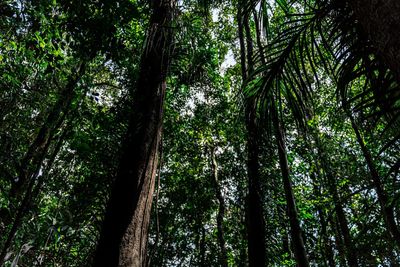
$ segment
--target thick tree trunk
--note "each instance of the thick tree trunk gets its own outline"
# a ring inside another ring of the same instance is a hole
[[[265,228],[262,203],[261,198],[260,173],[258,134],[258,129],[256,119],[256,106],[255,99],[246,99],[246,122],[248,159],[247,157],[248,180],[248,189],[246,217],[247,222],[248,254],[250,267],[257,267],[266,266]],[[253,67],[252,58],[252,43],[249,26],[239,7],[237,19],[238,20],[239,38],[241,57],[242,79],[245,82]],[[246,49],[245,44],[247,44],[247,66],[246,63]],[[244,30],[246,30],[246,43],[244,39]]]
[[[148,33],[141,60],[140,71],[134,94],[133,110],[129,124],[127,137],[125,141],[123,153],[105,217],[103,226],[94,261],[94,266],[105,266],[109,267],[118,266],[145,267],[148,231],[158,158],[158,150],[162,129],[163,106],[166,87],[166,74],[170,59],[171,39],[171,21],[173,16],[174,0],[152,0],[152,14],[150,20]]]
[[[215,148],[211,148],[211,153],[212,173],[213,183],[215,188],[215,192],[219,205],[217,219],[217,232],[218,242],[220,249],[220,264],[224,267],[228,267],[228,261],[226,245],[225,246],[224,229],[223,224],[225,212],[225,201],[222,192],[221,187],[218,176],[218,164],[216,158],[215,152]]]
[[[272,103],[272,117],[273,123],[275,130],[275,136],[277,144],[279,157],[279,161],[281,170],[287,206],[287,211],[289,219],[291,230],[291,236],[293,244],[297,265],[300,267],[304,267],[309,266],[307,255],[305,248],[301,229],[296,206],[295,199],[293,192],[289,174],[289,169],[288,165],[286,147],[283,130],[280,124],[279,119],[279,115],[274,103]]]
[[[350,110],[346,110],[347,115],[350,120],[357,139],[358,144],[359,144],[367,165],[370,172],[372,183],[375,189],[382,212],[389,234],[399,248],[400,248],[400,232],[397,225],[392,205],[389,205],[388,197],[380,178],[379,174],[375,166],[371,155],[368,149],[365,144],[360,132],[357,124]]]
[[[400,43],[400,37],[399,33],[400,25],[400,1],[396,0],[348,0],[349,3],[357,19],[360,23],[369,40],[371,41],[375,48],[377,53],[383,60],[386,64],[395,74],[398,82],[400,82],[400,55],[399,51]]]

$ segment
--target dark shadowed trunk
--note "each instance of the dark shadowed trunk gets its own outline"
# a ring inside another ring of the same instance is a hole
[[[368,38],[373,44],[377,54],[381,57],[386,64],[395,74],[398,82],[400,82],[400,55],[399,51],[400,43],[400,37],[399,33],[400,25],[400,1],[396,0],[348,0],[349,3],[357,19],[360,23],[365,33],[367,34]]]
[[[294,251],[296,259],[297,265],[301,267],[309,266],[307,255],[304,244],[299,220],[294,196],[289,174],[289,170],[287,158],[287,154],[285,141],[283,129],[279,120],[279,115],[276,107],[274,102],[272,102],[271,109],[272,109],[271,113],[275,132],[275,136],[278,148],[279,162],[281,170],[287,206],[287,210],[291,231],[291,236],[293,244]]]
[[[102,230],[95,257],[93,266],[105,266],[109,267],[118,266],[140,267],[145,266],[148,237],[148,231],[158,158],[158,151],[162,128],[163,105],[166,87],[166,75],[170,59],[171,39],[171,21],[173,16],[174,0],[151,0],[152,10],[147,37],[141,59],[140,70],[134,94],[133,110],[131,114],[127,136],[123,148],[122,156],[119,168],[113,188],[105,217]]]
[[[246,116],[247,144],[248,157],[247,160],[248,182],[247,210],[246,211],[248,247],[249,267],[255,267],[266,266],[265,228],[262,203],[261,198],[260,173],[260,166],[259,159],[260,153],[259,148],[257,119],[256,112],[256,103],[254,98],[248,98],[246,101],[246,108],[245,112]],[[238,20],[239,37],[241,57],[242,78],[244,83],[253,69],[253,61],[252,63],[253,51],[252,42],[248,20],[248,16],[243,16],[239,5],[237,20]],[[247,45],[247,65],[246,62],[246,49],[245,45]],[[246,32],[246,37],[244,32]],[[244,39],[246,38],[246,43]]]
[[[223,224],[225,212],[225,201],[223,196],[221,187],[218,176],[218,164],[216,158],[215,152],[215,148],[213,146],[211,149],[212,177],[216,195],[219,205],[217,219],[217,232],[218,242],[220,249],[220,262],[221,266],[226,267],[228,266],[228,261],[226,245],[225,246],[224,229]]]

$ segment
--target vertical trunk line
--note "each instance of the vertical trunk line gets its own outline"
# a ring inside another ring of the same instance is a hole
[[[298,217],[296,205],[292,187],[289,175],[289,169],[287,159],[286,145],[285,144],[283,131],[280,124],[279,120],[278,113],[275,103],[272,103],[272,117],[275,130],[275,136],[278,148],[279,160],[280,165],[282,173],[282,176],[287,205],[287,210],[290,224],[291,228],[291,235],[294,247],[294,250],[297,264],[301,267],[308,267],[309,264],[306,252],[302,235],[302,231],[300,225]]]
[[[171,25],[174,13],[175,0],[153,0],[151,4],[152,10],[146,39],[141,59],[139,75],[134,93],[133,111],[130,118],[127,135],[123,145],[124,150],[107,209],[100,238],[94,259],[93,266],[99,266],[112,267],[116,266],[137,267],[142,267],[146,265],[147,243],[148,232],[158,158],[158,150],[162,132],[163,109],[166,87],[166,77],[170,60],[170,51],[172,47],[172,29]]]
[[[65,116],[68,111],[75,96],[74,90],[77,84],[84,73],[86,68],[86,62],[82,61],[70,78],[68,82],[61,92],[59,98],[52,108],[45,121],[41,127],[33,142],[30,146],[21,162],[21,165],[18,174],[18,179],[12,186],[10,194],[12,196],[17,196],[23,189],[26,183],[28,183],[34,174],[36,166],[41,164],[41,157],[47,153],[47,148],[52,136],[62,122]],[[63,112],[65,114],[60,116]]]
[[[247,150],[248,156],[247,160],[248,178],[248,193],[246,207],[246,214],[248,241],[248,258],[250,267],[255,267],[266,266],[265,226],[261,196],[260,175],[259,151],[257,123],[256,105],[255,98],[245,99],[245,105],[247,140]],[[250,29],[248,22],[248,15],[243,13],[243,3],[240,1],[238,9],[238,18],[239,38],[241,57],[241,63],[243,86],[253,69],[253,47]],[[247,51],[247,65],[246,62],[246,49]]]

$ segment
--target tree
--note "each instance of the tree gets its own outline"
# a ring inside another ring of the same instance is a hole
[[[247,226],[248,244],[249,266],[266,266],[265,230],[265,225],[261,198],[260,173],[260,166],[259,159],[260,155],[259,148],[259,139],[256,102],[255,98],[250,97],[245,99],[245,109],[247,137],[247,158],[248,194],[246,200],[247,211],[246,216]],[[249,76],[253,71],[254,67],[253,60],[253,43],[250,31],[248,11],[244,7],[243,2],[239,2],[238,13],[237,19],[238,23],[240,50],[240,56],[242,75],[242,79],[245,85]]]
[[[94,261],[94,266],[143,266],[146,261],[147,233],[149,224],[158,158],[158,152],[162,130],[162,118],[166,85],[166,77],[170,59],[170,51],[172,43],[170,26],[173,18],[174,1],[165,1],[161,0],[151,3],[152,12],[147,37],[140,64],[140,73],[135,87],[133,109],[129,123],[123,154],[113,188],[96,254]]]

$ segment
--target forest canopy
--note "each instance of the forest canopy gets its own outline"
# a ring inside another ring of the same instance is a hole
[[[301,266],[400,266],[400,2],[396,0],[149,0],[0,0],[0,266],[92,266],[96,267],[195,266]]]

